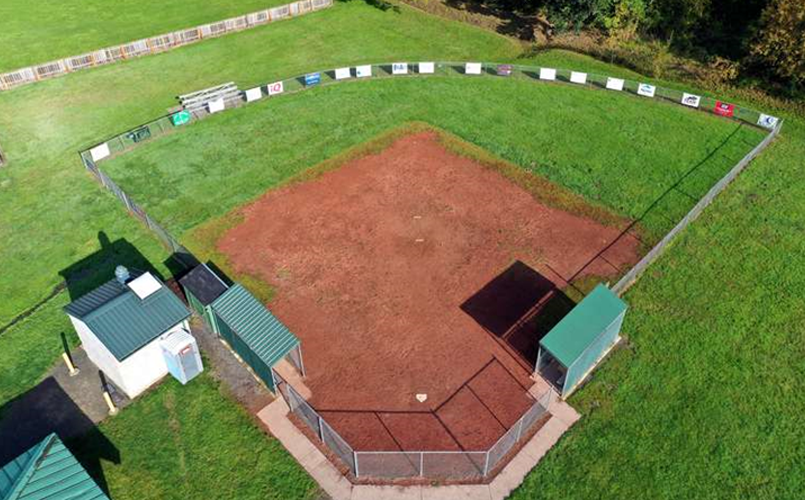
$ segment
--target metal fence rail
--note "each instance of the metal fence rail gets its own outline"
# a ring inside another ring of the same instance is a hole
[[[203,39],[218,37],[231,32],[240,31],[290,17],[294,17],[333,6],[333,0],[302,0],[292,3],[251,13],[241,16],[181,30],[102,49],[79,55],[11,71],[0,75],[0,91],[6,90],[80,70],[133,58],[162,52],[197,42]]]

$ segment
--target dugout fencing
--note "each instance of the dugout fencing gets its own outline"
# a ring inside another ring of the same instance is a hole
[[[296,390],[275,371],[273,376],[277,382],[278,388],[290,410],[311,431],[333,456],[337,457],[356,479],[423,479],[437,481],[481,481],[495,475],[507,460],[526,440],[530,438],[548,413],[551,401],[556,397],[553,391],[546,392],[487,450],[475,451],[357,451],[341,436],[327,422]]]

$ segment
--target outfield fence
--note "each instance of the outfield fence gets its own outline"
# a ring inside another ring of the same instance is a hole
[[[198,42],[204,39],[220,37],[225,34],[244,30],[288,18],[331,7],[334,0],[303,0],[251,13],[244,15],[131,42],[16,70],[0,74],[0,91],[9,89],[81,70],[166,51]]]
[[[528,438],[548,411],[551,401],[557,396],[550,390],[538,399],[497,441],[490,449],[483,451],[355,451],[296,390],[275,371],[274,375],[279,390],[293,414],[297,416],[330,452],[338,458],[356,478],[387,479],[419,478],[443,481],[469,481],[486,479],[497,472],[514,450]]]

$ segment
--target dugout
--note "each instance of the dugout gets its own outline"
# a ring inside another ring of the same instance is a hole
[[[235,352],[269,388],[272,392],[276,392],[276,384],[271,368],[285,358],[304,376],[304,370],[300,340],[257,299],[241,285],[236,283],[216,299],[210,306],[213,330],[225,340]]]
[[[622,300],[604,285],[600,284],[579,303],[552,329],[540,340],[536,368],[537,373],[555,386],[560,392],[562,398],[569,396],[617,342],[627,306]]]
[[[227,284],[220,278],[205,264],[201,264],[193,269],[179,280],[189,304],[192,309],[203,318],[208,325],[213,325],[211,304],[229,288]]]

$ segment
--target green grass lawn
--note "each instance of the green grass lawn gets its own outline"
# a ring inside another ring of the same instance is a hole
[[[118,0],[113,3],[101,0],[67,0],[63,2],[33,2],[22,0],[4,0],[0,5],[0,46],[5,48],[0,54],[0,73],[69,56],[78,55],[98,49],[245,14],[290,2],[285,0],[218,0],[214,2],[199,0],[175,0],[168,2],[153,0]]]
[[[217,382],[205,373],[183,386],[169,376],[158,388],[141,397],[117,416],[106,420],[98,428],[99,433],[90,433],[87,437],[68,442],[70,448],[108,488],[111,498],[118,500],[155,500],[207,498],[302,500],[313,498],[318,489],[315,483],[274,438],[264,435],[242,408],[221,393]]]
[[[803,463],[803,350],[803,241],[805,188],[800,180],[805,147],[805,119],[779,111],[788,120],[779,140],[739,178],[625,298],[633,306],[624,329],[632,347],[616,352],[572,400],[586,416],[532,474],[514,498],[797,498],[805,486],[797,465]],[[61,279],[60,271],[99,249],[98,232],[104,230],[112,240],[125,239],[163,271],[167,253],[113,198],[94,183],[78,162],[77,151],[117,132],[151,119],[175,104],[174,95],[232,80],[244,87],[317,68],[399,59],[516,60],[521,47],[501,37],[402,8],[400,12],[378,10],[352,1],[320,13],[191,46],[173,52],[88,71],[0,94],[0,142],[12,162],[0,170],[0,297],[0,326],[43,299]],[[168,424],[163,402],[143,399],[101,429],[121,451],[121,466],[108,465],[105,474],[116,498],[159,496],[169,483],[197,498],[192,484],[207,485],[206,495],[218,487],[197,463],[170,476],[148,470],[148,454],[158,449],[161,463],[180,463],[181,449],[164,433],[149,446],[137,446],[158,430],[138,426],[139,405],[159,416],[156,426]],[[0,392],[7,399],[29,388],[56,359],[59,331],[66,327],[58,309],[69,298],[60,296],[0,338]],[[211,431],[184,441],[194,448],[216,451],[210,470],[226,474],[224,497],[235,491],[248,495],[264,486],[265,474],[242,475],[220,463],[243,463],[237,447],[215,445],[224,429],[211,418],[202,421]],[[450,117],[441,117],[444,127],[514,162],[524,162],[530,150],[514,144],[515,132],[507,133],[512,143],[496,148],[473,131],[479,123],[451,123]],[[547,52],[529,62],[633,77],[629,71],[565,52]],[[326,134],[337,143],[323,145],[325,152],[335,152],[358,141],[339,131],[342,127],[367,137],[378,124],[338,124]],[[320,106],[326,95],[346,103],[354,101],[357,84],[319,89],[304,96],[310,106]],[[249,113],[290,112],[298,100],[278,99],[219,117],[222,122]],[[297,157],[288,167],[263,174],[260,189],[325,156],[316,150],[308,157]],[[371,121],[388,122],[425,113],[414,104],[399,110],[376,106]],[[283,480],[294,463],[287,456],[266,454],[266,460],[281,470],[270,479]],[[405,90],[406,82],[366,82],[379,88],[372,98],[399,102],[380,87]],[[201,384],[175,392],[178,402],[186,390],[198,391],[196,399],[217,398],[214,386]],[[556,152],[539,152],[556,159],[546,175],[562,176],[564,158]],[[193,210],[170,221],[176,228],[195,225]],[[249,425],[242,419],[228,424],[237,435],[252,436]],[[462,80],[432,83],[443,97]],[[622,145],[626,132],[612,124],[613,144]],[[684,144],[675,144],[671,160],[687,155]],[[502,122],[506,117],[481,108],[478,112]],[[534,122],[546,108],[527,107]],[[127,460],[140,483],[127,481]],[[548,85],[532,85],[534,94],[551,92]],[[594,151],[592,157],[605,167],[606,154]],[[288,498],[308,490],[290,485]],[[709,137],[693,141],[704,151]],[[205,124],[186,130],[203,135]],[[273,446],[260,439],[244,444]],[[607,102],[588,103],[606,111]],[[670,120],[667,125],[677,134],[679,126]],[[163,140],[188,140],[181,134]],[[160,211],[157,200],[144,200]],[[612,196],[601,203],[617,204]]]
[[[621,94],[522,79],[430,77],[349,82],[270,99],[204,121],[148,143],[99,165],[124,189],[142,203],[150,215],[178,235],[224,213],[308,168],[395,126],[415,120],[430,123],[574,191],[629,218],[638,219],[665,191],[693,168],[697,170],[682,183],[685,196],[676,191],[664,199],[645,220],[650,240],[657,241],[689,210],[701,196],[764,136],[756,130],[667,103]]]

